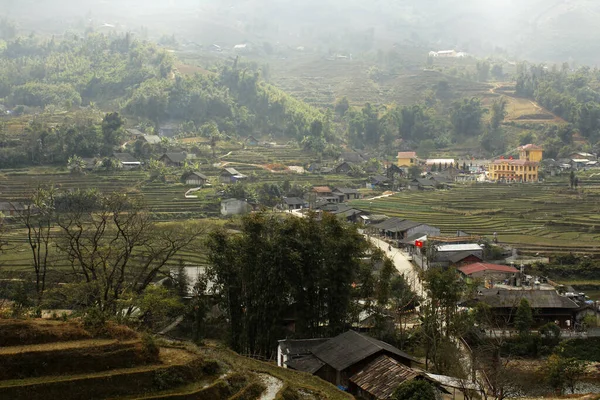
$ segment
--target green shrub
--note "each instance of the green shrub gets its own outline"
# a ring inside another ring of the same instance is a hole
[[[141,354],[145,361],[150,362],[157,361],[158,359],[160,350],[153,336],[147,333],[142,336],[141,342],[142,346]]]
[[[84,328],[94,336],[97,336],[105,333],[108,319],[106,314],[103,311],[96,307],[92,307],[87,310],[83,318],[83,322]]]
[[[207,359],[209,360],[205,360],[202,366],[202,372],[207,375],[215,375],[217,374],[221,371],[221,367],[217,361],[213,359]]]

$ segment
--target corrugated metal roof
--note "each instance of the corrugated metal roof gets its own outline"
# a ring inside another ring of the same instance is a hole
[[[339,371],[341,371],[358,362],[380,351],[386,351],[408,360],[418,362],[419,361],[406,353],[384,342],[365,336],[354,331],[348,331],[328,341],[313,350],[313,354],[322,361]]]
[[[437,251],[439,252],[470,251],[481,251],[483,250],[481,246],[477,244],[444,244],[446,245],[441,245],[437,246]]]
[[[389,399],[399,385],[406,381],[412,380],[420,374],[386,355],[382,355],[369,364],[363,369],[348,379],[365,391],[379,399]]]

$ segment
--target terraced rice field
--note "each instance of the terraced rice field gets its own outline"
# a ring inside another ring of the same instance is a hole
[[[585,192],[575,193],[568,190],[565,184],[513,185],[481,184],[470,186],[459,186],[450,190],[430,192],[408,191],[402,192],[391,197],[370,201],[354,201],[353,205],[377,214],[385,214],[391,217],[395,216],[429,224],[440,228],[444,234],[453,234],[460,230],[473,234],[492,237],[495,231],[501,243],[511,244],[526,252],[560,253],[572,251],[576,252],[600,254],[600,195],[596,189],[588,188]]]

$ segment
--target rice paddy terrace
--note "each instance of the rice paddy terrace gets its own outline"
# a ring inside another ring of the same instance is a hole
[[[353,398],[331,385],[311,375],[282,369],[270,364],[248,359],[215,345],[199,348],[190,344],[162,341],[157,344],[139,337],[137,333],[127,328],[111,325],[100,334],[94,335],[76,321],[67,322],[40,320],[0,320],[0,398],[15,400],[62,399],[67,400],[184,399],[188,400],[265,399],[301,398],[309,400],[323,399],[340,400]]]
[[[523,251],[531,253],[560,253],[571,252],[600,254],[600,191],[593,180],[586,180],[584,184],[585,189],[570,191],[567,183],[559,183],[511,185],[482,184],[455,187],[450,190],[438,191],[405,191],[390,197],[371,201],[361,200],[353,202],[353,205],[377,214],[383,214],[393,217],[400,217],[429,224],[440,228],[443,233],[451,235],[460,230],[473,234],[491,237],[495,231],[498,235],[499,242],[513,245]]]

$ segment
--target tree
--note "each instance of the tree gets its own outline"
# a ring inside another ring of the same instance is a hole
[[[515,316],[515,325],[520,335],[528,335],[531,329],[533,322],[533,316],[531,308],[527,299],[522,298],[517,309]]]
[[[490,125],[493,130],[497,130],[500,126],[501,122],[505,120],[506,114],[506,107],[507,103],[506,98],[502,97],[496,100],[492,103],[491,112],[491,118]]]
[[[411,165],[408,170],[408,174],[411,179],[416,179],[420,177],[422,171],[420,167],[416,165]]]
[[[140,200],[121,194],[104,195],[91,191],[77,191],[63,194],[55,198],[55,209],[59,231],[59,237],[56,243],[59,251],[70,265],[74,275],[87,286],[86,306],[94,306],[105,313],[117,315],[122,309],[117,305],[125,297],[140,296],[157,277],[165,266],[184,249],[197,240],[203,232],[200,225],[193,223],[171,225],[155,223],[151,215]],[[130,314],[134,309],[130,307],[125,313]]]
[[[67,167],[72,174],[82,174],[86,166],[85,161],[80,157],[76,155],[69,158]]]
[[[504,77],[503,68],[502,64],[494,64],[491,69],[491,75],[497,80],[499,80],[503,78]]]
[[[464,99],[461,101],[453,102],[451,110],[451,121],[454,127],[455,133],[459,135],[463,135],[472,137],[481,134],[481,124],[482,116],[488,111],[482,107],[481,100],[474,97],[469,99]]]
[[[55,224],[54,207],[54,189],[49,189],[39,188],[30,196],[30,200],[25,209],[19,212],[19,219],[25,225],[27,232],[27,243],[31,253],[31,259],[35,276],[35,285],[36,293],[35,306],[40,307],[42,302],[44,293],[46,289],[46,277],[48,272],[52,266],[52,262],[50,258],[50,250],[53,242],[52,237],[52,232]]]
[[[350,105],[348,99],[344,96],[336,101],[336,103],[334,107],[334,109],[336,113],[339,117],[344,117],[350,108]]]
[[[120,145],[122,132],[122,128],[124,124],[123,120],[119,113],[114,112],[105,115],[102,122],[101,127],[102,125],[103,142],[104,144],[103,155],[111,155],[112,151],[115,146]]]
[[[490,63],[487,61],[483,61],[481,62],[477,62],[476,69],[477,67],[477,77],[478,81],[483,82],[487,81],[489,77],[490,69]]]
[[[320,222],[312,215],[307,218],[287,218],[259,213],[244,217],[242,223],[241,234],[233,236],[221,230],[211,233],[208,243],[209,273],[214,279],[228,316],[231,346],[238,352],[270,356],[278,339],[285,335],[281,322],[284,314],[293,308],[297,314],[296,335],[312,337],[323,335],[335,336],[343,331],[351,317],[352,283],[356,282],[361,259],[368,245],[353,226],[341,222],[334,216],[325,214]]]
[[[575,188],[575,184],[576,176],[574,171],[572,170],[570,173],[570,185],[571,189],[573,189]]]
[[[396,400],[435,400],[436,398],[434,387],[431,384],[424,380],[418,379],[414,379],[409,381],[406,381],[399,386],[394,393],[392,398]]]
[[[566,358],[558,354],[552,354],[547,360],[543,368],[547,383],[560,394],[562,395],[566,387],[569,388],[571,393],[575,393],[576,383],[584,376],[586,369],[586,363],[580,360],[573,358]]]

